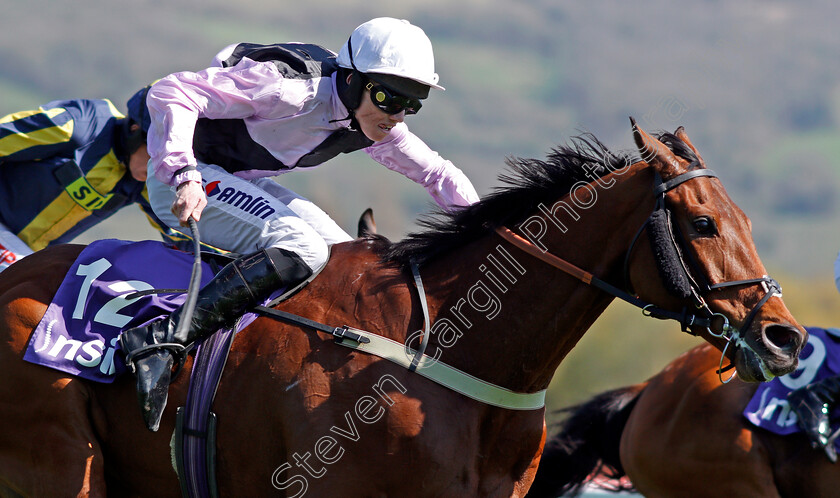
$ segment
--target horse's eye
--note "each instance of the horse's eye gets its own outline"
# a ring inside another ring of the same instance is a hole
[[[693,222],[693,225],[696,232],[701,235],[713,235],[717,233],[716,226],[713,219],[704,215],[703,217],[696,218]]]

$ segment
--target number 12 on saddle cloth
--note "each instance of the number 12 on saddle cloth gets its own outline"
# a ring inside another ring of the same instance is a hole
[[[132,242],[110,239],[94,242],[83,250],[70,269],[42,319],[33,332],[23,359],[93,381],[108,383],[127,370],[121,355],[116,354],[118,333],[127,328],[139,326],[170,313],[185,301],[186,293],[152,294],[128,298],[136,292],[157,289],[185,289],[189,283],[193,258],[191,254],[172,249],[157,241]],[[202,287],[213,277],[213,271],[205,264],[202,273]]]

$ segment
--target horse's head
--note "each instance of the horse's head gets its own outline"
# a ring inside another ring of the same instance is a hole
[[[797,365],[799,352],[806,342],[807,334],[796,322],[781,299],[781,288],[767,274],[752,240],[750,220],[730,198],[714,173],[709,170],[681,126],[674,134],[664,134],[658,139],[646,133],[633,122],[634,138],[642,158],[655,172],[656,207],[644,227],[647,237],[639,237],[639,246],[649,245],[651,250],[634,249],[629,258],[628,272],[630,284],[641,298],[670,310],[686,309],[692,314],[703,319],[703,324],[687,324],[691,331],[720,347],[736,367],[739,377],[746,381],[763,381],[791,372]]]

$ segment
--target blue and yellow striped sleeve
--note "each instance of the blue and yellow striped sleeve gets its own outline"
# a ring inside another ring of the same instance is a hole
[[[41,108],[37,110],[18,112],[0,118],[0,163],[8,161],[31,161],[53,156],[65,150],[74,150],[77,146],[73,139],[74,125],[73,116],[63,108],[58,107],[46,109]]]

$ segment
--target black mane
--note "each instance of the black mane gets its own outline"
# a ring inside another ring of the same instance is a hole
[[[429,260],[463,246],[500,226],[514,226],[535,212],[540,204],[549,205],[568,193],[580,181],[589,182],[639,160],[636,152],[612,153],[596,138],[589,133],[571,139],[570,144],[552,149],[545,160],[514,158],[507,158],[506,163],[510,172],[500,175],[499,179],[506,186],[498,187],[478,203],[448,214],[440,210],[419,219],[418,223],[424,230],[410,234],[402,240],[384,248],[381,256],[383,260],[405,266],[411,259],[421,265]]]

